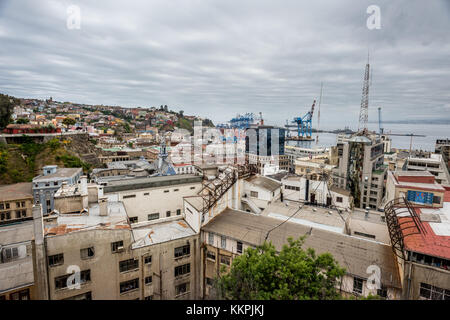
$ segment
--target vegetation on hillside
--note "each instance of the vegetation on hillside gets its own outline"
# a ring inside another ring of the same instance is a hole
[[[16,104],[16,99],[13,97],[7,95],[1,94],[0,95],[0,130],[4,128],[12,121],[11,116],[13,112],[14,105]]]
[[[55,164],[61,167],[81,167],[86,172],[90,169],[90,165],[81,160],[66,148],[67,142],[61,142],[57,139],[53,139],[45,143],[36,143],[29,137],[23,135],[21,144],[0,144],[0,184],[5,184],[23,182],[29,182],[40,173],[41,168],[46,165]]]

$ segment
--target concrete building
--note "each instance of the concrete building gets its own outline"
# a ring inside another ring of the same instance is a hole
[[[292,175],[286,176],[281,180],[282,186],[283,199],[293,201],[315,205],[330,207],[335,207],[344,210],[353,208],[353,200],[348,190],[342,189],[335,186],[330,186],[328,182],[323,180],[319,180],[323,177],[312,174],[302,176]]]
[[[295,174],[300,176],[305,175],[317,176],[317,179],[321,179],[325,176],[330,176],[332,171],[336,166],[328,163],[328,157],[325,155],[321,155],[310,158],[308,157],[298,158],[294,160],[295,170]]]
[[[116,201],[121,201],[126,209],[132,223],[154,220],[161,221],[176,216],[181,216],[183,211],[183,198],[189,196],[194,196],[201,190],[202,184],[202,177],[198,175],[187,175],[178,175],[136,178],[109,182],[103,189],[104,195]]]
[[[243,210],[250,212],[257,213],[261,213],[270,203],[274,201],[280,197],[281,188],[281,184],[277,181],[263,176],[253,176],[249,178],[244,180],[244,189],[242,197],[242,206]]]
[[[436,208],[442,208],[444,199],[444,195],[446,191],[444,187],[436,182],[435,176],[427,171],[397,171],[393,172],[389,171],[386,186],[386,202],[399,198],[404,198],[414,204],[421,205],[425,205]]]
[[[326,155],[330,152],[328,148],[306,148],[295,146],[285,145],[285,156],[286,154],[289,160],[289,172],[294,173],[296,168],[295,165],[295,160],[298,158],[307,158],[311,159],[321,155]]]
[[[444,160],[444,161],[447,165],[447,168],[450,172],[450,139],[446,138],[448,139],[440,139],[436,140],[435,149],[435,153],[440,154],[441,154]]]
[[[32,187],[34,199],[34,203],[42,205],[44,215],[53,211],[54,207],[54,194],[61,186],[64,182],[68,185],[76,184],[82,174],[82,168],[59,168],[55,165],[43,166],[43,174],[32,179]]]
[[[450,204],[450,189],[446,189],[442,207],[436,207],[429,204],[416,203],[397,198],[391,201],[386,205],[385,214],[393,249],[397,257],[397,261],[403,288],[402,299],[450,300]]]
[[[21,221],[15,222],[14,224],[0,225],[0,300],[28,300],[35,299],[35,288],[33,270],[32,247],[31,241],[33,236],[33,225],[32,221]]]
[[[441,154],[427,153],[422,154],[418,154],[414,156],[408,157],[405,163],[406,170],[411,171],[428,171],[436,177],[436,183],[442,184],[449,185],[450,181],[450,176],[447,168],[447,164]]]
[[[32,210],[33,202],[32,183],[16,183],[18,184],[0,185],[0,225],[32,219]]]
[[[227,270],[231,265],[234,258],[242,253],[249,247],[256,247],[262,244],[266,238],[273,243],[277,251],[281,251],[282,246],[287,243],[287,238],[291,236],[295,239],[303,235],[307,235],[303,248],[312,248],[319,254],[327,252],[331,253],[341,266],[346,269],[346,275],[339,281],[338,288],[342,294],[349,295],[366,296],[370,294],[378,294],[389,299],[395,299],[399,297],[401,292],[401,285],[398,270],[390,246],[380,242],[346,235],[341,233],[309,226],[290,220],[280,226],[280,220],[269,216],[262,216],[235,210],[227,209],[203,226],[201,233],[201,241],[205,249],[202,253],[202,293],[205,298],[215,298],[212,285],[214,278],[219,277],[222,266]],[[368,279],[375,264],[380,270],[380,286],[374,288],[368,285]]]
[[[384,144],[378,136],[373,134],[365,136],[354,135],[353,137],[344,139],[337,145],[339,160],[339,165],[332,173],[334,185],[350,191],[354,199],[355,207],[377,209],[382,210],[384,194],[384,182],[386,178],[387,171],[387,167],[384,163]]]
[[[72,197],[72,205],[85,203],[84,190],[69,188],[62,191],[56,202],[59,210],[57,215],[45,218],[36,213],[35,223],[36,227],[35,239],[46,239],[36,246],[35,273],[45,280],[38,287],[38,295],[53,300],[80,300],[84,299],[107,300],[197,299],[197,286],[200,270],[196,262],[199,258],[198,234],[193,231],[180,215],[161,221],[150,221],[132,224],[123,203],[102,195],[102,187],[88,188],[88,207],[80,212],[65,204],[68,197]],[[60,203],[60,196],[67,198]],[[35,206],[37,212],[41,207]]]

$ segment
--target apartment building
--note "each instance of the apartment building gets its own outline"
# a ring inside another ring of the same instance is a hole
[[[450,189],[446,188],[442,205],[438,207],[432,203],[420,201],[411,202],[404,198],[397,198],[387,203],[385,213],[394,252],[396,255],[398,267],[400,271],[403,288],[402,299],[422,300],[450,300],[450,294],[450,222]]]
[[[35,288],[33,270],[32,247],[31,241],[33,236],[33,221],[16,220],[11,224],[4,224],[0,225],[0,300],[29,300],[35,298]]]
[[[436,177],[436,183],[441,184],[449,185],[450,181],[450,177],[449,172],[447,168],[447,163],[445,162],[442,154],[428,153],[423,154],[416,154],[418,155],[408,157],[405,163],[405,169],[408,171],[428,171]]]
[[[161,221],[176,216],[181,216],[183,211],[183,197],[196,195],[200,190],[202,186],[202,177],[198,175],[187,174],[185,175],[179,175],[148,177],[110,181],[103,189],[104,195],[116,201],[121,201],[125,207],[132,223],[156,220]]]
[[[174,299],[193,299],[197,297],[197,284],[200,270],[196,261],[200,259],[198,255],[198,234],[193,231],[180,215],[161,221],[149,221],[133,224],[123,203],[102,194],[102,187],[88,188],[88,195],[84,192],[81,184],[79,188],[64,188],[56,198],[57,214],[44,219],[40,213],[40,206],[35,206],[35,228],[37,232],[36,239],[46,239],[36,244],[36,276],[49,275],[38,285],[39,297],[54,300],[71,299],[131,300]],[[67,205],[69,196],[71,205]],[[89,205],[85,209],[86,199]]]
[[[341,139],[337,146],[338,151],[339,163],[338,167],[332,170],[333,184],[339,187],[350,191],[354,199],[355,207],[366,209],[366,208],[382,210],[384,194],[384,182],[386,179],[387,167],[384,163],[384,143],[377,135],[373,134],[366,135],[355,135],[350,138]]]
[[[437,154],[441,154],[444,160],[444,161],[447,165],[447,169],[450,170],[450,139],[446,138],[448,139],[440,139],[436,140],[435,149],[435,153]]]
[[[64,182],[70,185],[76,184],[82,174],[82,168],[60,168],[56,165],[43,166],[43,174],[32,179],[32,188],[35,204],[41,204],[43,209],[44,214],[48,214],[52,212],[54,208],[54,194],[61,186]]]
[[[295,146],[285,145],[285,155],[287,155],[289,162],[289,172],[294,173],[296,168],[295,164],[295,160],[298,158],[308,158],[310,159],[315,158],[318,156],[326,155],[330,152],[328,148],[306,148]]]
[[[18,184],[0,185],[0,225],[32,219],[32,214],[31,210],[33,203],[32,183],[16,183]]]
[[[390,246],[382,243],[327,230],[313,227],[296,222],[288,221],[281,225],[279,219],[268,216],[263,216],[230,209],[226,209],[203,227],[201,233],[201,242],[205,249],[202,252],[202,293],[204,298],[215,298],[213,285],[214,279],[220,275],[222,270],[228,271],[235,257],[243,253],[246,248],[260,246],[266,238],[273,243],[277,251],[281,251],[282,246],[287,243],[287,237],[297,238],[302,235],[307,235],[303,248],[312,248],[319,254],[326,252],[331,253],[341,266],[346,269],[346,274],[338,284],[338,288],[343,295],[366,296],[370,294],[377,294],[388,299],[398,299],[402,291],[398,270]],[[367,283],[373,268],[380,268],[380,286],[374,288]]]

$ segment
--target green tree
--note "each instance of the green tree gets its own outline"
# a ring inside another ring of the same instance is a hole
[[[2,129],[6,127],[11,121],[11,117],[13,110],[15,102],[14,98],[7,95],[1,94],[0,95],[0,129]]]
[[[277,253],[272,243],[265,242],[262,246],[255,249],[249,248],[240,256],[234,259],[230,272],[216,279],[215,288],[219,298],[229,300],[265,300],[269,299],[290,300],[308,300],[313,299],[318,300],[339,299],[340,296],[336,288],[338,281],[345,273],[345,269],[341,268],[331,255],[327,253],[316,255],[314,250],[310,248],[306,250],[301,249],[305,238],[295,240],[288,238],[288,244],[283,246],[281,252]]]
[[[16,120],[16,124],[28,124],[30,122],[28,118],[19,118]]]
[[[66,127],[71,126],[72,126],[77,122],[74,119],[70,118],[66,117],[68,118],[64,118],[63,122],[62,122]]]

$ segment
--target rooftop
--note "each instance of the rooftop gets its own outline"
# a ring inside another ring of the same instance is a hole
[[[274,191],[279,188],[280,188],[281,184],[281,183],[278,182],[269,178],[262,176],[253,176],[247,179],[246,180],[246,181],[252,184],[262,188],[270,191]]]
[[[367,268],[372,265],[378,265],[381,270],[381,283],[387,286],[401,287],[397,266],[391,247],[375,241],[359,238],[295,223],[288,221],[280,226],[280,220],[236,210],[227,209],[220,214],[203,227],[204,231],[226,236],[256,246],[263,243],[268,231],[273,230],[269,233],[268,240],[272,242],[279,252],[289,236],[295,238],[306,235],[304,248],[313,248],[319,254],[329,252],[348,273],[366,279],[368,279]]]
[[[192,236],[196,234],[194,230],[182,219],[168,222],[148,225],[140,227],[133,227],[132,231],[135,241],[132,245],[132,249],[134,249],[159,243],[165,242],[182,238]]]
[[[197,175],[185,174],[187,175],[172,175],[166,176],[144,177],[137,177],[133,179],[126,179],[108,182],[107,186],[104,187],[104,192],[106,193],[122,191],[130,190],[143,189],[149,188],[166,186],[183,184],[192,183],[202,183],[202,177]]]
[[[268,206],[261,214],[261,215],[284,221],[286,221],[289,217],[289,222],[300,224],[307,226],[339,233],[344,233],[345,227],[345,221],[348,216],[347,212],[340,213],[336,210],[320,207],[304,205],[300,206],[299,203],[292,201],[275,201]]]
[[[32,188],[32,183],[30,182],[23,182],[25,183],[20,183],[5,185],[0,185],[0,201],[10,201],[18,199],[23,199],[33,197]]]
[[[40,175],[34,178],[33,177],[33,182],[42,182],[56,179],[69,178],[70,178],[79,173],[82,171],[82,168],[58,168],[56,172],[51,174],[44,175]]]
[[[57,217],[56,223],[47,223],[45,229],[45,233],[47,236],[60,235],[72,232],[97,229],[101,229],[105,230],[112,229],[130,229],[128,222],[126,211],[122,202],[112,201],[107,201],[107,216],[100,216],[100,211],[99,204],[94,204],[90,206],[87,213],[79,214],[59,214]]]

